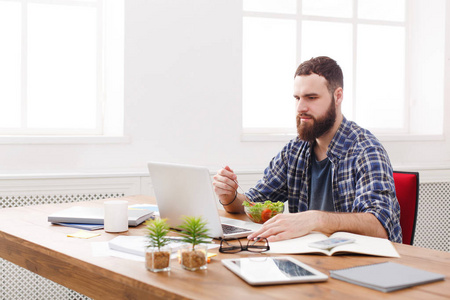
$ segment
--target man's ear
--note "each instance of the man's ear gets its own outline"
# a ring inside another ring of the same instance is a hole
[[[342,87],[338,87],[338,89],[337,87],[334,93],[334,96],[336,105],[340,105],[342,103],[343,99],[343,91]]]

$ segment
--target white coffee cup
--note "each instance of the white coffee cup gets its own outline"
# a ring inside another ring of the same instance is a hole
[[[128,230],[128,201],[124,200],[110,200],[104,202],[104,231],[113,233],[117,232],[123,232]]]

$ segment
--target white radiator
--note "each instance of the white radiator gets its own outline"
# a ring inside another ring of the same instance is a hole
[[[414,242],[414,246],[418,246],[438,250],[450,252],[450,182],[439,182],[435,183],[420,183],[418,212]]]

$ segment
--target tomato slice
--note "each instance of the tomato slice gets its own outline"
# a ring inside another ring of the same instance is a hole
[[[264,223],[265,222],[270,219],[272,215],[272,211],[271,210],[267,208],[268,209],[264,209],[261,214],[261,219]]]

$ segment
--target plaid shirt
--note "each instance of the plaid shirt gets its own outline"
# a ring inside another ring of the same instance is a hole
[[[400,207],[396,198],[392,167],[387,154],[380,142],[368,131],[360,127],[355,123],[344,119],[328,148],[327,155],[332,164],[332,189],[335,212],[365,212],[372,213],[386,229],[389,239],[394,242],[402,243],[402,233],[399,221],[400,215]],[[289,142],[272,160],[264,172],[264,177],[245,194],[254,201],[288,201],[289,212],[294,213],[308,210],[308,199],[311,176],[310,168],[311,152],[311,144],[301,140],[297,137]]]

